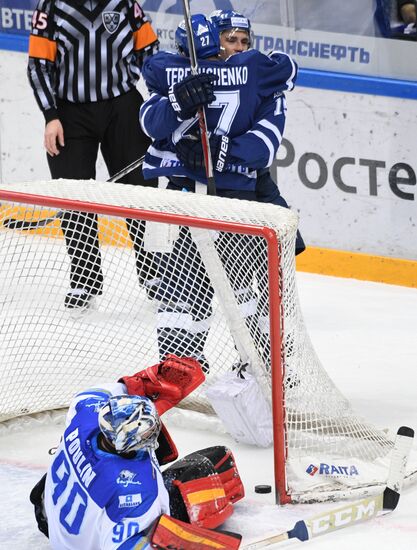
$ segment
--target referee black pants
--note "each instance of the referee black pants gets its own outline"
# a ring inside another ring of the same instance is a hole
[[[96,165],[99,147],[111,177],[144,154],[152,141],[143,133],[139,123],[139,109],[143,101],[140,93],[135,89],[116,98],[92,103],[78,104],[58,100],[58,111],[60,120],[63,126],[65,146],[60,148],[60,154],[53,157],[48,154],[47,158],[52,178],[79,179],[96,179]],[[61,219],[61,224],[71,262],[70,284],[72,288],[82,288],[93,294],[102,294],[103,278],[99,245],[97,217],[95,214],[67,211]],[[141,283],[155,276],[151,254],[144,252],[142,245],[145,225],[143,221],[127,219],[127,227],[135,249],[137,272]],[[123,183],[156,187],[158,180],[144,180],[140,166],[119,180]]]

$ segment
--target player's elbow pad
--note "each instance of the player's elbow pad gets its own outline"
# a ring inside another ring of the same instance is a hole
[[[230,163],[233,165],[237,165],[241,166],[248,167],[253,170],[258,169],[270,167],[270,163],[272,163],[270,151],[265,147],[263,145],[259,145],[246,155],[242,155],[240,151],[238,151],[232,147],[232,152],[230,158]],[[255,150],[257,152],[253,154]]]
[[[170,137],[172,133],[176,130],[181,123],[176,116],[168,104],[168,100],[164,97],[164,102],[157,105],[157,106],[150,101],[143,104],[140,110],[140,123],[145,133],[154,140],[162,140]]]

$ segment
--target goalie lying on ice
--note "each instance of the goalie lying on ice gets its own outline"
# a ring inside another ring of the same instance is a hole
[[[49,538],[53,549],[114,550],[127,550],[137,548],[208,548],[215,544],[217,548],[239,548],[240,539],[225,533],[210,531],[223,523],[233,513],[233,504],[244,496],[243,486],[231,451],[225,447],[217,446],[194,452],[161,471],[161,467],[178,459],[177,450],[166,428],[160,420],[160,415],[174,406],[204,381],[204,374],[197,360],[170,355],[165,360],[134,375],[124,377],[117,383],[89,389],[76,395],[71,404],[66,419],[66,427],[52,463],[47,472],[31,492],[30,498],[34,506],[39,529]]]

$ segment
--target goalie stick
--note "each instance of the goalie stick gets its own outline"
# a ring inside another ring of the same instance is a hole
[[[10,229],[16,229],[26,231],[35,230],[45,226],[60,218],[64,215],[64,211],[60,210],[55,215],[35,221],[20,220],[16,218],[6,218],[3,222],[3,226]],[[115,182],[142,164],[144,160],[145,156],[143,156],[131,163],[108,179],[107,182]]]
[[[386,488],[383,492],[373,497],[369,497],[323,513],[306,520],[300,520],[288,531],[267,537],[244,545],[241,550],[255,550],[292,539],[297,539],[301,541],[306,541],[318,536],[356,524],[371,519],[376,516],[391,512],[397,507],[405,474],[406,465],[413,441],[414,431],[408,427],[400,427],[397,433],[392,454]]]

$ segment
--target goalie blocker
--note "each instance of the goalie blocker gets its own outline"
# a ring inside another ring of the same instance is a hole
[[[196,359],[188,357],[181,357],[171,354],[167,354],[166,358],[159,363],[136,373],[131,376],[125,376],[118,381],[125,384],[129,394],[140,395],[144,395],[153,400],[159,415],[163,415],[162,414],[176,405],[206,380],[200,364]]]
[[[199,386],[205,379],[200,363],[192,358],[179,357],[169,353],[163,361],[134,374],[122,377],[119,381],[125,384],[127,391],[130,395],[144,395],[153,400],[159,415],[172,408]],[[156,450],[156,456],[160,465],[165,465],[177,459],[178,453],[176,446],[163,422],[158,439],[158,446]]]

